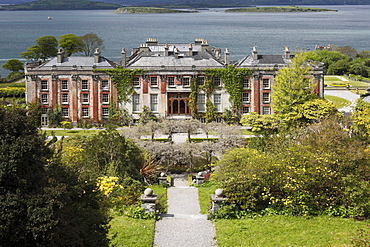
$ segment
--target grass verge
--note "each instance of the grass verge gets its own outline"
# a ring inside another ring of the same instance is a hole
[[[211,205],[211,194],[214,194],[215,190],[219,188],[220,187],[216,184],[211,182],[206,181],[204,184],[197,186],[198,190],[199,201],[200,205],[200,213],[205,214],[209,214],[209,210]]]
[[[351,246],[351,238],[355,235],[357,230],[366,228],[366,224],[369,224],[369,221],[355,221],[352,219],[337,218],[323,217],[325,216],[306,218],[308,217],[276,216],[266,216],[253,219],[223,220],[215,220],[214,223],[216,229],[216,233],[218,246],[223,247],[251,246],[255,247],[262,246],[264,247],[273,246]]]
[[[345,99],[338,97],[329,95],[325,95],[325,99],[329,100],[329,101],[333,102],[338,109],[341,108],[348,106],[352,103],[351,102]]]

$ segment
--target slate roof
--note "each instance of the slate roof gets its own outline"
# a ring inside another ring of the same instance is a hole
[[[141,51],[139,50],[132,55],[128,60],[126,66],[128,68],[142,68],[147,69],[159,67],[172,68],[176,67],[178,69],[192,67],[200,68],[211,67],[223,67],[224,63],[217,57],[215,53],[212,49],[204,50],[202,52],[202,47],[199,45],[192,45],[193,56],[190,56],[189,51],[189,44],[172,44],[168,46],[168,56],[165,55],[165,45],[148,46],[149,51]],[[178,58],[175,57],[174,53],[177,48],[178,50]]]
[[[259,59],[255,60],[254,60],[252,55],[248,55],[236,63],[235,65],[240,67],[258,65],[276,65],[274,64],[280,65],[284,65],[288,64],[289,60],[285,59],[283,55],[258,55],[257,58]]]
[[[55,70],[53,69],[62,70],[72,70],[70,69],[75,68],[78,70],[91,70],[94,65],[97,69],[112,69],[116,67],[117,65],[113,62],[103,57],[99,57],[99,63],[94,63],[94,57],[63,57],[62,63],[57,63],[57,57],[55,57],[49,61],[34,68],[32,68],[32,71],[39,70]]]

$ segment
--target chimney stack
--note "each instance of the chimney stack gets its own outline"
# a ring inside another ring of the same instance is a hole
[[[99,63],[100,55],[101,53],[99,48],[96,48],[96,50],[94,54],[94,63]]]
[[[189,56],[193,56],[193,48],[192,44],[189,44]]]
[[[154,46],[158,45],[158,42],[156,38],[148,38],[146,42],[147,45],[150,46]]]
[[[169,54],[169,47],[167,43],[166,42],[164,49],[165,47],[165,56],[168,56]]]
[[[208,41],[207,40],[203,40],[201,46],[202,47],[202,51],[206,50],[207,48],[208,50],[209,44],[208,46]]]
[[[226,48],[225,53],[225,63],[227,66],[230,62],[230,53],[228,48]]]
[[[254,60],[258,60],[258,56],[257,47],[253,47],[252,53],[253,59]]]
[[[289,47],[285,47],[284,54],[285,59],[290,59],[290,52]]]
[[[125,48],[122,48],[121,55],[121,66],[124,67],[126,66],[126,53]]]
[[[62,63],[63,61],[64,53],[62,49],[59,49],[57,55],[57,63]]]
[[[175,48],[174,54],[176,59],[180,58],[179,57],[179,52],[178,48]]]

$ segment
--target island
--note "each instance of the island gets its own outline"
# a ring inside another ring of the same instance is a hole
[[[41,0],[21,4],[7,5],[1,5],[0,10],[88,10],[111,9],[116,9],[122,6],[121,5],[108,3],[104,2],[100,2],[84,0],[57,0],[59,1],[51,0]]]
[[[227,12],[319,12],[336,11],[337,13],[337,10],[330,9],[316,8],[307,7],[287,6],[280,6],[276,7],[254,7],[242,8],[228,9],[224,11]]]
[[[196,13],[199,11],[188,11],[172,9],[167,8],[149,7],[121,7],[123,8],[118,8],[118,9],[114,11],[114,13],[123,14],[135,14],[154,13]]]

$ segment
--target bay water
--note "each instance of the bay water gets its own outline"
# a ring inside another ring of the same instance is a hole
[[[14,58],[26,62],[19,55],[34,43],[38,37],[50,35],[57,37],[61,35],[71,33],[80,36],[91,32],[95,33],[104,40],[105,49],[101,52],[103,56],[114,61],[119,60],[121,55],[121,49],[125,48],[128,53],[134,48],[145,42],[147,38],[157,38],[159,43],[169,43],[173,42],[186,43],[192,43],[197,38],[205,38],[211,46],[219,47],[223,50],[229,48],[232,60],[237,60],[251,53],[252,47],[257,46],[259,54],[283,54],[284,47],[289,46],[291,51],[306,50],[313,50],[316,45],[336,44],[340,46],[351,46],[359,51],[364,50],[370,50],[370,5],[343,5],[339,6],[309,6],[334,9],[339,12],[276,13],[223,13],[224,9],[214,9],[202,10],[198,13],[154,14],[112,14],[113,10],[39,11],[0,11],[0,66],[10,59]],[[5,76],[10,72],[0,68],[0,75]],[[52,20],[47,19],[52,16]]]

